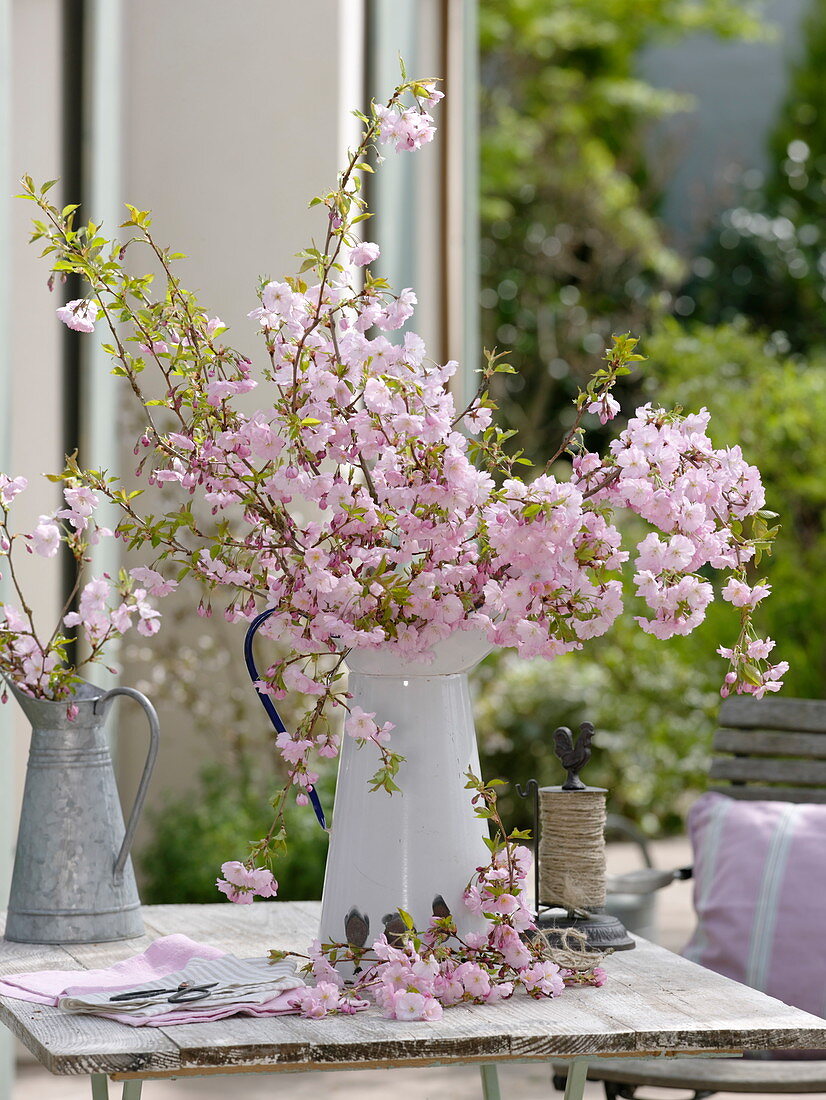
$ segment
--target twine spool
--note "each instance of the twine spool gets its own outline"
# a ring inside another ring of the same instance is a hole
[[[557,786],[539,789],[540,842],[538,851],[539,865],[539,901],[542,905],[563,907],[570,911],[603,909],[606,898],[605,830],[606,812],[606,791],[598,788],[566,791]]]

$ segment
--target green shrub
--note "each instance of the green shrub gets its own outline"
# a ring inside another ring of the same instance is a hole
[[[265,834],[273,819],[267,792],[244,783],[240,777],[219,766],[210,766],[203,770],[195,790],[170,800],[161,810],[151,815],[152,836],[140,852],[141,892],[145,904],[217,902],[223,897],[214,888],[221,864],[230,859],[244,859],[249,841]],[[274,870],[279,883],[279,898],[283,900],[320,899],[327,849],[327,836],[319,826],[311,807],[293,806],[287,810],[288,850]],[[332,805],[331,776],[321,782],[322,799],[328,812]]]
[[[483,342],[506,351],[518,374],[498,377],[496,394],[502,427],[520,429],[519,444],[532,459],[541,456],[569,423],[570,400],[615,331],[644,332],[671,300],[665,292],[684,279],[683,262],[667,245],[656,215],[657,194],[647,167],[644,138],[652,120],[692,106],[692,100],[646,83],[638,77],[638,54],[645,45],[701,32],[727,37],[759,34],[759,26],[742,0],[485,0],[480,4],[481,52],[481,292]]]
[[[511,654],[495,655],[477,674],[478,690],[476,713],[484,775],[521,783],[534,776],[541,785],[560,785],[566,774],[553,752],[552,733],[559,724],[575,730],[584,719],[593,722],[597,730],[592,758],[582,777],[587,784],[608,788],[609,810],[629,816],[651,834],[671,833],[682,829],[683,816],[695,793],[703,788],[717,705],[720,667],[711,655],[700,670],[684,653],[685,646],[657,643],[628,620],[618,624],[609,636],[581,653],[567,655],[551,663],[540,660],[524,661]],[[524,827],[530,824],[531,806],[518,797],[512,784],[500,798],[506,821]]]

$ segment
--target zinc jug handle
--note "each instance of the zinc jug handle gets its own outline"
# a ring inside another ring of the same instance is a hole
[[[160,731],[157,714],[151,702],[141,692],[129,687],[115,687],[95,700],[94,713],[104,715],[106,704],[117,696],[122,695],[134,699],[145,711],[150,726],[150,744],[145,764],[130,816],[126,826],[122,844],[113,868],[113,880],[117,883],[122,879],[126,861],[129,854],[138,822],[146,797],[151,776],[156,762],[159,746]]]

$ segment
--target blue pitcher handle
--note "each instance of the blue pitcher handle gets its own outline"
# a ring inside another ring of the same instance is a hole
[[[150,744],[145,764],[130,816],[126,826],[122,844],[113,868],[113,880],[117,883],[122,879],[126,861],[129,854],[138,822],[146,797],[150,780],[158,754],[160,733],[158,717],[154,707],[147,697],[135,689],[128,687],[115,687],[95,700],[94,709],[95,714],[104,714],[106,704],[117,696],[122,695],[133,699],[140,704],[147,716],[150,729]]]
[[[255,636],[258,630],[275,611],[273,607],[259,614],[252,620],[246,632],[244,644],[244,657],[248,673],[261,703],[277,733],[287,733],[286,728],[278,712],[269,696],[261,692],[255,686],[260,677],[254,660],[253,647]],[[324,811],[317,792],[313,786],[308,786],[306,791],[321,829],[327,829]]]

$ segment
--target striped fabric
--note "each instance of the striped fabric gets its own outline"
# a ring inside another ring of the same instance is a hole
[[[763,801],[741,801],[710,792],[700,797],[689,813],[688,828],[694,852],[694,901],[698,925],[683,954],[707,967],[818,1016],[826,1017],[826,806]]]
[[[271,1001],[281,993],[305,985],[296,972],[295,963],[287,960],[272,963],[267,958],[241,959],[229,954],[216,958],[195,958],[182,969],[166,975],[161,982],[156,981],[131,987],[135,992],[146,989],[145,997],[112,1002],[112,988],[101,990],[84,986],[68,987],[58,1001],[59,1008],[77,1013],[89,1013],[120,1018],[126,1015],[149,1019],[175,1012],[185,1016],[189,1013],[199,1014],[230,1006],[259,1006]],[[169,991],[177,988],[184,981],[193,986],[215,983],[207,998],[169,1004]]]

